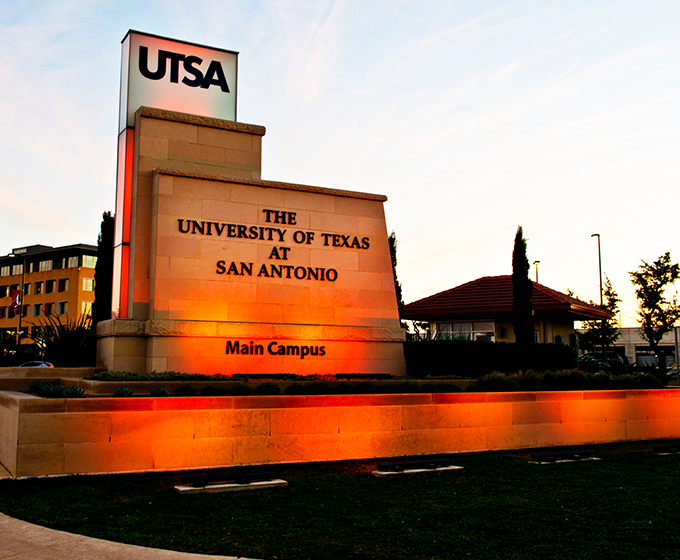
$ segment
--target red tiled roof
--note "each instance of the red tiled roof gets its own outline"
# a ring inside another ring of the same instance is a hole
[[[504,316],[512,316],[513,300],[512,277],[508,275],[480,278],[456,287],[405,305],[403,315],[404,319],[427,320],[439,318],[456,319],[485,317],[489,319]],[[571,320],[604,319],[611,317],[609,313],[596,306],[587,303],[532,281],[533,287],[532,306],[536,315],[559,313],[566,313]]]

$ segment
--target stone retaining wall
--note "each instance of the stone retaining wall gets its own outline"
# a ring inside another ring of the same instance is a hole
[[[378,395],[207,397],[44,399],[12,391],[0,391],[0,461],[15,477],[54,474],[186,469],[248,464],[337,460],[553,446],[680,437],[680,391],[665,389],[659,390],[514,393],[477,393]]]

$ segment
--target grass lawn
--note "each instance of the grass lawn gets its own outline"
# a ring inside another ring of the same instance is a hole
[[[265,490],[199,495],[179,495],[173,489],[182,473],[86,476],[0,481],[0,512],[55,529],[138,545],[210,554],[235,555],[262,559],[353,558],[360,559],[505,558],[680,559],[680,455],[657,456],[649,443],[589,446],[600,460],[544,465],[529,464],[530,452],[510,452],[459,455],[454,463],[465,467],[464,471],[403,475],[379,480],[369,475],[377,461],[274,466],[277,476],[288,481],[290,486]]]

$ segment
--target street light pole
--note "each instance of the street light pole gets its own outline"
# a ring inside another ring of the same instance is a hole
[[[598,245],[598,254],[599,270],[600,292],[600,303],[603,308],[603,290],[602,273],[601,256],[600,233],[596,233],[591,235],[591,237],[597,237]]]
[[[541,261],[537,260],[532,263],[535,265],[535,269],[536,283],[538,283],[538,265],[540,262]]]
[[[598,245],[598,256],[599,270],[600,292],[600,300],[601,308],[604,308],[603,297],[602,267],[601,262],[601,255],[600,234],[596,233],[591,235],[591,237],[597,237]],[[602,319],[601,324],[601,342],[602,360],[605,361],[605,352],[604,329],[604,319]]]
[[[680,389],[680,372],[679,345],[678,326],[674,326],[675,344],[675,359],[676,371],[678,379],[678,386]]]

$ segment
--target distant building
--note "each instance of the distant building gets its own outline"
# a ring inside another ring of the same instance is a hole
[[[506,275],[480,278],[451,289],[405,305],[403,315],[404,319],[429,322],[431,334],[442,338],[514,342],[512,276]],[[610,314],[597,307],[532,281],[533,286],[532,307],[536,342],[543,342],[576,345],[574,321],[609,318]]]
[[[620,337],[612,344],[612,349],[621,355],[626,357],[631,364],[636,363],[645,366],[654,365],[659,361],[652,351],[647,341],[642,337],[639,327],[629,327],[619,329]],[[675,363],[675,334],[673,330],[664,335],[659,345],[659,350],[665,354],[667,366],[670,366]],[[585,332],[579,328],[578,332]]]
[[[22,343],[30,343],[29,335],[34,334],[44,316],[51,315],[58,316],[62,319],[77,319],[82,315],[91,315],[92,306],[94,299],[94,269],[97,259],[97,246],[79,244],[53,248],[42,245],[35,245],[13,249],[12,254],[0,258],[0,343],[16,342],[18,330],[20,326]],[[13,295],[18,291],[23,293],[21,304],[16,315],[12,312]]]

